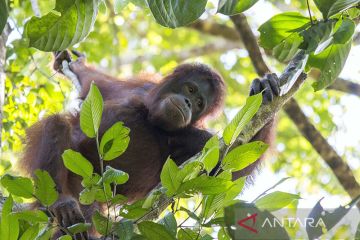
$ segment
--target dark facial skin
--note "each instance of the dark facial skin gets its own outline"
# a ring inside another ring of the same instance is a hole
[[[210,81],[200,74],[195,74],[185,79],[175,79],[164,86],[159,91],[157,97],[154,101],[150,110],[151,115],[149,117],[151,122],[156,123],[157,126],[167,131],[174,131],[185,127],[192,123],[196,122],[213,102],[214,100],[214,92],[210,83]]]

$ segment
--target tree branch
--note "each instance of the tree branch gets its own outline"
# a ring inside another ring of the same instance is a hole
[[[222,40],[214,42],[198,47],[188,49],[184,49],[179,52],[169,51],[162,51],[161,56],[168,58],[174,58],[178,61],[181,62],[185,60],[193,57],[202,56],[207,54],[211,54],[217,52],[223,52],[231,50],[236,48],[240,48],[239,44],[231,41]],[[158,54],[146,54],[137,56],[131,55],[118,57],[117,62],[122,65],[149,61]]]
[[[292,98],[288,103],[285,104],[284,109],[289,117],[290,117],[304,137],[311,143],[314,148],[323,159],[333,172],[336,177],[340,183],[353,200],[355,198],[360,195],[360,188],[350,168],[349,167],[330,145],[327,141],[309,120],[303,112],[297,102]]]
[[[312,145],[329,166],[347,193],[353,198],[357,197],[360,193],[360,187],[355,178],[350,168],[329,144],[321,134],[310,122],[300,108],[295,99],[291,99],[284,109],[288,116],[292,119],[303,135]],[[252,41],[249,43],[244,43],[249,53],[249,55],[259,75],[263,75],[270,70],[269,69],[264,61],[255,37],[251,30],[251,29],[247,22],[245,15],[241,14],[230,17],[235,25],[237,30],[238,30],[243,41]]]
[[[350,81],[340,78],[338,78],[333,84],[328,87],[328,89],[340,91],[342,92],[351,94],[360,97],[360,84]]]

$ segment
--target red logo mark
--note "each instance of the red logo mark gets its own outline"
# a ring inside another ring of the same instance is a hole
[[[259,232],[255,229],[243,223],[245,222],[251,219],[252,219],[252,227],[256,222],[257,213],[256,213],[252,215],[243,219],[238,221],[237,223],[242,227],[252,232],[256,233]]]

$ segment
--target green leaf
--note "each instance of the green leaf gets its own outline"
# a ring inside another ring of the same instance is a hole
[[[331,35],[336,22],[334,20],[330,20],[325,22],[320,22],[311,26],[310,28],[301,32],[301,36],[303,36],[304,42],[300,47],[303,49],[307,50],[307,52],[312,52],[318,49],[320,45],[328,40],[329,40],[330,36]]]
[[[80,42],[87,37],[93,26],[97,15],[99,0],[57,0],[56,5],[54,10],[40,18],[36,17],[32,17],[25,25],[25,36],[30,39],[29,43],[30,47],[34,47],[40,50],[50,52],[64,50],[75,44]]]
[[[360,201],[360,195],[354,199],[348,204],[345,206],[341,206],[330,212],[325,210],[321,205],[321,199],[314,207],[307,218],[312,220],[314,223],[318,223],[320,219],[321,219],[325,226],[322,226],[322,224],[316,224],[315,226],[312,224],[307,224],[306,229],[309,239],[315,239],[319,237],[326,232],[330,231],[335,225],[341,221],[341,220],[352,208],[354,206]]]
[[[356,25],[355,25],[354,21],[353,21],[349,19],[343,19],[339,28],[335,33],[333,36],[333,42],[337,44],[344,44],[348,42],[352,37],[354,33]]]
[[[262,142],[258,141],[254,141],[243,145],[241,145],[232,150],[225,156],[223,161],[222,163],[222,167],[225,171],[226,170],[238,171],[243,169],[251,164],[261,157],[262,154],[267,150],[268,146],[268,145]]]
[[[194,178],[198,176],[202,169],[201,163],[198,161],[193,161],[195,162],[190,162],[186,164],[179,171],[176,175],[176,179],[175,182],[181,183],[189,180]]]
[[[360,0],[314,0],[314,1],[316,5],[323,15],[324,18],[326,19],[345,10],[354,5],[358,3],[360,3]]]
[[[194,1],[182,0],[147,0],[148,5],[154,17],[159,24],[166,27],[174,28],[186,25],[196,20],[205,12],[205,7],[208,0],[198,0]]]
[[[100,144],[100,153],[103,157],[103,160],[112,160],[124,153],[128,146],[130,140],[129,135],[130,129],[124,126],[122,122],[117,122],[110,128],[106,131],[102,137]]]
[[[160,176],[161,182],[163,187],[167,188],[167,193],[166,191],[167,196],[171,196],[176,193],[179,187],[181,182],[177,179],[177,175],[179,171],[179,169],[176,164],[172,159],[168,158],[163,167]]]
[[[256,3],[260,0],[220,0],[218,6],[218,12],[219,12],[226,15],[233,15],[238,14],[245,11],[250,8]]]
[[[136,219],[140,217],[141,217],[148,212],[148,209],[146,209],[142,207],[144,202],[143,198],[142,200],[139,200],[132,204],[128,205],[123,205],[121,209],[120,210],[119,215],[125,218],[130,219]]]
[[[236,115],[231,121],[225,128],[223,133],[223,137],[225,144],[230,145],[234,142],[241,132],[245,126],[249,123],[252,118],[256,113],[261,105],[262,101],[262,95],[260,92],[259,94],[248,97],[246,101],[245,105]]]
[[[81,204],[86,205],[91,205],[95,200],[97,191],[102,189],[99,188],[101,187],[92,187],[90,188],[86,188],[81,191],[79,195],[79,200]]]
[[[18,240],[23,240],[36,239],[37,236],[39,232],[39,224],[37,224],[39,223],[35,224],[26,229],[26,231],[22,234],[20,239]],[[71,240],[71,238],[69,239]]]
[[[51,205],[57,200],[58,196],[58,192],[55,190],[56,186],[55,182],[53,180],[47,172],[39,169],[35,171],[34,186],[35,184],[35,195],[44,206],[49,206]]]
[[[114,230],[119,240],[131,240],[134,232],[133,222],[129,220],[122,220],[122,221],[114,223]]]
[[[179,192],[184,192],[189,193],[200,192],[205,195],[216,194],[218,194],[227,191],[233,184],[231,181],[214,177],[206,176],[207,175],[202,175],[198,177],[185,182],[181,185],[178,191]]]
[[[97,135],[101,120],[103,109],[103,99],[101,94],[99,90],[96,85],[92,83],[88,94],[82,105],[80,113],[80,125],[81,129],[89,138],[93,138]]]
[[[173,213],[169,212],[163,218],[158,221],[159,224],[162,224],[175,238],[177,231],[177,223]]]
[[[68,227],[67,228],[67,229],[70,233],[74,235],[75,234],[85,232],[91,228],[91,224],[89,223],[77,223]]]
[[[13,206],[14,202],[12,197],[10,194],[9,196],[5,201],[2,208],[1,219],[1,239],[12,240],[17,240],[19,233],[19,224],[17,218],[11,213],[12,211]]]
[[[200,163],[201,161],[204,165],[205,170],[209,173],[209,171],[210,173],[217,164],[219,160],[219,140],[217,136],[215,134],[213,137],[208,140],[204,147],[202,151],[202,155],[200,158]]]
[[[190,218],[194,219],[195,221],[200,222],[201,219],[197,216],[195,212],[183,207],[179,207],[181,208],[178,210],[186,212]]]
[[[255,205],[260,209],[267,209],[271,211],[275,211],[283,208],[287,206],[293,202],[302,198],[297,194],[293,194],[279,191],[275,191],[262,197],[255,202]]]
[[[297,52],[299,49],[299,47],[303,41],[303,38],[297,33],[293,33],[282,41],[281,43],[274,47],[273,52],[273,54],[275,58],[282,62],[287,62],[291,60]]]
[[[139,230],[143,236],[144,236],[149,240],[160,240],[158,239],[165,240],[172,240],[176,238],[163,226],[163,225],[148,221],[143,221],[145,222],[140,222],[138,225]]]
[[[316,55],[312,54],[310,56],[307,63],[307,68],[312,67],[316,68],[320,70],[320,76],[314,84],[313,82],[313,87],[315,91],[321,90],[321,89],[325,88],[333,83],[341,72],[346,61],[351,48],[352,41],[347,42],[349,43],[343,44],[334,44],[330,46],[321,53]]]
[[[178,232],[178,236],[177,236],[179,240],[193,240],[198,238],[198,233],[188,228],[181,228]]]
[[[266,22],[260,26],[258,30],[260,33],[260,45],[264,48],[268,49],[272,49],[278,45],[288,37],[293,34],[294,30],[305,27],[310,23],[309,18],[304,16],[297,12],[287,12],[276,15]]]
[[[111,166],[106,166],[106,169],[104,173],[102,178],[105,183],[114,183],[118,185],[123,184],[127,182],[129,178],[129,175],[126,173],[120,170],[112,168]]]
[[[112,223],[109,218],[108,220],[105,216],[101,215],[99,211],[97,211],[93,214],[92,219],[92,221],[94,225],[96,230],[101,234],[105,236],[109,233],[112,227]]]
[[[14,216],[18,219],[24,220],[33,223],[47,223],[49,219],[47,215],[42,211],[38,210],[24,210],[19,212],[13,213]]]
[[[149,208],[153,207],[154,204],[159,200],[161,195],[162,195],[162,193],[161,189],[155,189],[151,191],[145,199],[145,200],[142,206],[144,208]]]
[[[78,152],[68,149],[62,154],[62,156],[64,163],[65,167],[74,173],[78,174],[84,178],[88,178],[92,177],[93,171],[93,167],[91,163],[84,157]]]
[[[7,0],[0,0],[0,35],[1,35],[4,28],[7,22],[8,15],[7,4]]]
[[[2,186],[6,188],[9,193],[10,193],[17,196],[25,198],[31,198],[33,197],[34,189],[32,181],[29,178],[17,176],[12,176],[8,174],[6,174],[1,178],[1,182]]]

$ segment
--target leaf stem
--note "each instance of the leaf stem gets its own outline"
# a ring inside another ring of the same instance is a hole
[[[309,0],[307,0],[307,6],[310,20],[312,26],[314,24],[313,21],[311,12],[309,2]]]

